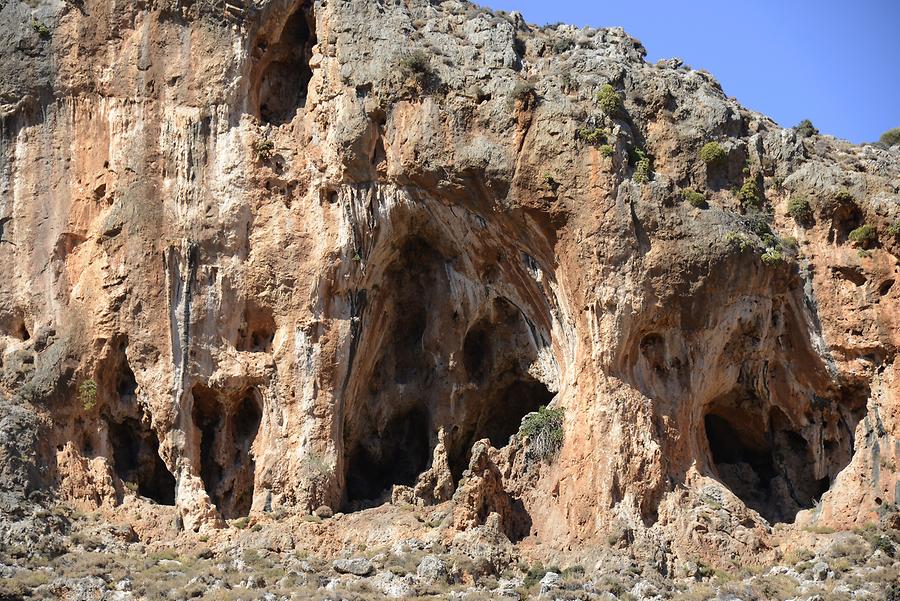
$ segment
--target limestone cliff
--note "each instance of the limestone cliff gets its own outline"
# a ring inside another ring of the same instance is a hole
[[[285,0],[153,0],[142,2],[11,0],[0,5],[0,258],[7,271],[0,285],[0,347],[4,426],[31,433],[26,445],[4,445],[0,469],[15,475],[20,498],[36,491],[134,522],[140,536],[160,537],[176,514],[188,537],[216,531],[227,520],[276,512],[303,517],[322,506],[349,514],[388,503],[453,506],[441,537],[492,523],[512,543],[561,551],[627,540],[664,563],[679,558],[765,554],[780,523],[845,528],[897,518],[900,415],[897,373],[900,150],[799,134],[741,106],[709,75],[672,60],[649,65],[642,45],[619,29],[542,28],[459,1]],[[528,451],[532,442],[519,433],[522,418],[544,405],[562,411],[563,445],[545,461]],[[345,537],[377,537],[361,518]]]

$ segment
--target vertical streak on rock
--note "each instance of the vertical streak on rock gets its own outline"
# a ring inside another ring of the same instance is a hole
[[[192,285],[195,278],[198,264],[198,246],[194,241],[184,240],[182,245],[186,255],[182,260],[182,253],[174,247],[169,248],[164,259],[169,306],[169,323],[172,353],[172,361],[175,366],[175,384],[173,394],[173,403],[179,405],[185,389],[190,343],[190,315],[192,295]],[[186,265],[184,270],[181,263],[186,259]]]

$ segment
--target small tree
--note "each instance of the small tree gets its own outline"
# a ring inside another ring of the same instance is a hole
[[[737,197],[743,207],[746,209],[758,210],[762,208],[762,199],[756,179],[752,177],[747,177],[742,186],[737,193]]]
[[[528,455],[533,458],[549,460],[559,451],[563,443],[563,409],[551,409],[542,405],[537,411],[526,416],[521,425],[520,434],[528,438],[529,442]]]

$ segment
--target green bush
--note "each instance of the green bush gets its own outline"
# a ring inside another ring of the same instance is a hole
[[[794,129],[799,137],[803,138],[819,134],[819,130],[815,127],[811,121],[807,119],[803,119],[798,125],[794,127]]]
[[[83,381],[82,381],[78,388],[78,398],[85,412],[89,411],[96,406],[97,396],[97,383],[92,379],[88,379]]]
[[[777,248],[769,248],[760,256],[764,264],[771,265],[778,264],[784,260],[782,252]]]
[[[538,411],[525,416],[520,428],[520,434],[529,439],[528,455],[533,458],[550,459],[558,452],[563,443],[563,409],[551,409],[541,405]]]
[[[719,143],[713,141],[705,144],[700,151],[700,158],[708,165],[714,165],[723,163],[727,156],[725,151]]]
[[[612,85],[607,83],[602,86],[597,94],[597,100],[602,110],[609,115],[614,116],[620,113],[623,108],[623,101],[621,97]]]
[[[892,146],[900,144],[900,127],[894,128],[882,134],[879,141],[884,144],[888,146]]]
[[[652,179],[652,159],[648,153],[640,148],[634,148],[630,151],[629,160],[635,169],[633,177],[634,181],[640,184],[646,183]]]
[[[835,199],[838,203],[842,204],[847,203],[854,203],[855,201],[852,195],[849,191],[845,189],[840,189],[835,195]]]
[[[869,224],[865,224],[860,227],[855,229],[849,233],[848,239],[855,245],[865,248],[874,244],[877,240],[877,231],[875,227]]]
[[[51,31],[47,25],[42,22],[38,21],[37,19],[33,19],[31,25],[32,28],[40,37],[45,38],[51,36]]]
[[[746,209],[760,210],[762,206],[762,200],[759,188],[756,179],[752,177],[747,177],[742,186],[737,193],[737,197],[741,204]]]
[[[682,198],[692,206],[699,209],[704,209],[708,207],[708,204],[705,195],[692,189],[684,189],[682,192]]]
[[[605,157],[610,157],[615,154],[615,150],[613,146],[608,144],[602,144],[598,149],[601,155]]]
[[[581,140],[589,144],[596,146],[605,144],[607,140],[606,131],[599,127],[585,127],[578,130],[576,134],[577,139]]]
[[[813,216],[811,206],[807,198],[802,196],[798,196],[796,197],[792,197],[788,204],[787,213],[799,224],[806,224],[810,222]]]
[[[727,233],[724,239],[726,243],[733,248],[737,248],[740,252],[744,252],[752,248],[753,248],[753,243],[749,236],[742,232],[736,232],[732,231]]]

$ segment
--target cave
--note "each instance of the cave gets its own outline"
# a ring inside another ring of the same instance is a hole
[[[704,430],[716,476],[748,507],[755,510],[770,523],[792,522],[800,510],[812,508],[829,488],[835,476],[849,461],[851,453],[843,447],[852,446],[852,440],[826,440],[821,451],[817,454],[804,435],[779,408],[773,407],[766,411],[756,408],[752,410],[736,405],[717,405],[704,416]],[[823,462],[826,467],[817,469]]]
[[[163,505],[175,505],[176,479],[169,471],[159,454],[159,440],[156,434],[145,421],[133,418],[125,418],[120,421],[109,423],[109,440],[112,451],[114,471],[121,481],[140,495]]]
[[[350,454],[347,476],[347,504],[351,507],[361,507],[378,505],[385,500],[393,485],[413,485],[418,477],[427,467],[430,460],[429,422],[427,414],[422,410],[417,408],[391,419],[384,430],[361,442]]]
[[[432,409],[450,394],[444,355],[446,329],[439,326],[452,321],[452,308],[444,301],[450,293],[443,254],[422,237],[412,236],[397,247],[393,260],[386,266],[379,290],[385,291],[365,305],[355,369],[360,369],[359,386],[352,395],[344,419],[344,446],[346,450],[344,507],[347,512],[373,506],[385,501],[393,485],[413,485],[418,477],[430,464],[433,439]],[[368,320],[378,320],[372,327]]]
[[[305,2],[303,6],[293,13],[282,30],[279,40],[274,44],[268,46],[264,56],[265,66],[259,81],[258,96],[258,115],[263,122],[274,125],[282,125],[293,120],[298,110],[305,106],[308,87],[312,74],[310,63],[313,47],[317,42],[315,30],[315,19],[311,3]]]
[[[231,409],[218,393],[202,385],[196,385],[192,391],[194,403],[192,417],[199,434],[200,475],[207,493],[225,520],[247,516],[251,510],[255,481],[255,463],[252,448],[262,420],[262,405],[255,391],[247,391]]]

